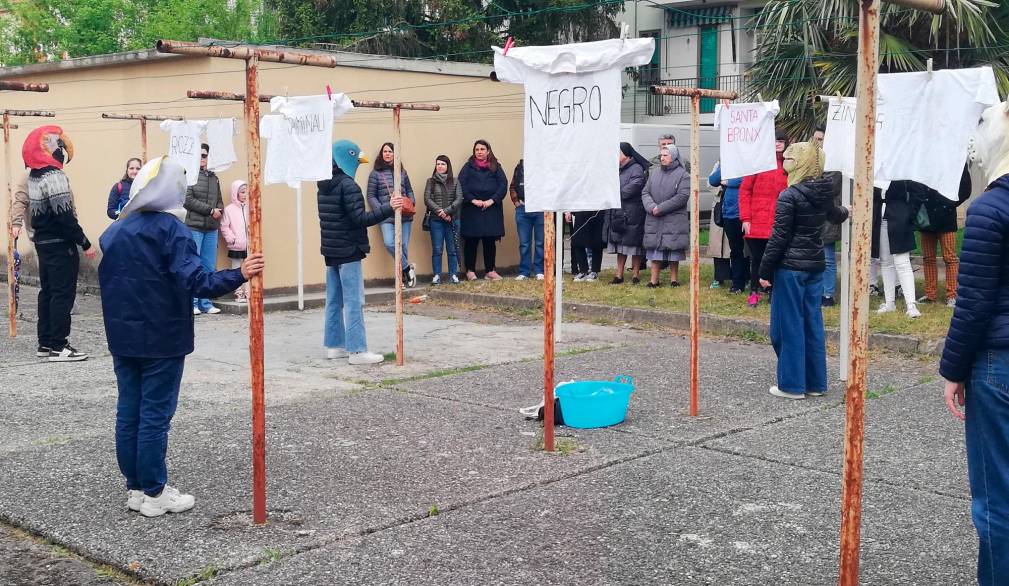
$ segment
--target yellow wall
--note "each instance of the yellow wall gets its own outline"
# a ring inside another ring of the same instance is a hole
[[[122,175],[127,158],[140,155],[139,122],[100,119],[101,112],[179,115],[195,119],[235,116],[241,125],[242,105],[238,102],[211,102],[186,99],[187,89],[199,89],[244,92],[243,61],[205,58],[168,58],[130,64],[36,72],[13,79],[50,82],[50,93],[0,92],[0,109],[39,109],[55,111],[56,119],[20,118],[12,120],[21,127],[11,133],[11,168],[21,174],[20,148],[27,133],[39,124],[52,123],[62,126],[75,145],[75,158],[66,168],[76,197],[79,216],[87,236],[95,242],[110,222],[105,214],[109,189]],[[509,177],[522,151],[521,86],[491,82],[479,68],[469,65],[442,64],[442,68],[464,70],[469,76],[348,66],[331,69],[261,63],[260,92],[302,95],[323,93],[326,84],[359,100],[439,102],[441,112],[402,112],[403,163],[418,194],[419,211],[408,253],[422,275],[431,273],[430,236],[419,228],[423,187],[438,154],[447,154],[458,171],[470,153],[474,139],[488,139]],[[263,189],[264,249],[268,264],[264,282],[267,288],[293,287],[297,281],[295,193],[286,185],[270,185]],[[336,120],[333,140],[347,138],[357,142],[372,162],[381,144],[392,139],[392,111],[359,109]],[[303,184],[303,203],[305,284],[325,283],[324,264],[320,255],[315,183]],[[369,229],[372,251],[364,263],[365,279],[391,278],[393,262],[383,246],[378,226]],[[518,264],[513,205],[505,198],[506,237],[498,246],[498,266],[505,267]],[[219,175],[225,195],[233,179],[246,177],[244,132],[234,140],[240,162]],[[148,156],[166,154],[168,136],[153,122],[148,123]],[[346,54],[339,60],[380,63],[381,57]],[[361,166],[356,177],[363,190],[371,164]],[[222,240],[218,267],[228,267]],[[407,61],[384,61],[395,66],[412,67]],[[269,104],[262,104],[262,113],[269,113]],[[0,214],[6,223],[6,207]],[[94,273],[82,266],[82,274]],[[268,143],[263,140],[264,158]]]

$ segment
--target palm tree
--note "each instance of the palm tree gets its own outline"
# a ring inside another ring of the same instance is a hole
[[[748,99],[760,95],[778,98],[780,104],[779,125],[792,135],[802,137],[810,135],[822,113],[814,109],[811,95],[855,95],[856,83],[859,0],[783,0],[769,2],[756,16],[750,26],[756,35],[755,64],[748,73],[750,80]],[[1009,94],[1009,2],[984,0],[947,0],[947,12],[937,16],[884,3],[880,15],[880,73],[924,71],[928,58],[934,59],[933,69],[993,66],[1001,95]]]

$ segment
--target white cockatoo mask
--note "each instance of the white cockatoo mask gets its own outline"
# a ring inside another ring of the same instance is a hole
[[[1006,102],[989,107],[983,112],[977,128],[972,138],[969,149],[969,159],[972,165],[979,169],[984,180],[984,186],[989,185],[1000,177],[1009,173],[1009,109]]]

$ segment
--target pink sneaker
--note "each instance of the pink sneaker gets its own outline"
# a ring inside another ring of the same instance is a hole
[[[760,298],[758,292],[752,292],[749,296],[747,302],[750,307],[756,307],[759,303]]]
[[[485,274],[484,279],[492,281],[498,281],[503,279],[496,271],[490,271]]]

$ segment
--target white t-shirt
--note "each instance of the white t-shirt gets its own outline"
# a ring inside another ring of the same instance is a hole
[[[984,109],[999,102],[995,78],[991,67],[934,71],[929,78],[928,72],[887,74],[879,76],[877,106],[880,135],[877,142],[879,175],[890,180],[911,180],[927,185],[952,200],[957,200],[961,175],[967,158],[969,142]]]
[[[495,72],[501,81],[523,84],[526,96],[523,124],[524,131],[525,207],[527,212],[552,211],[592,211],[620,207],[618,150],[620,141],[621,73],[624,67],[643,65],[650,61],[653,51],[653,39],[612,40],[553,46],[511,48],[506,57],[500,48],[495,47]]]
[[[827,120],[825,127],[823,148],[825,155],[825,171],[840,171],[844,177],[854,178],[856,118],[856,99],[849,97],[831,97],[828,103]],[[875,154],[875,170],[874,185],[885,190],[891,182],[879,173],[882,150],[876,147]],[[877,120],[880,120],[880,114],[877,110]],[[879,123],[877,123],[877,137],[879,129]]]
[[[779,110],[779,104],[777,100],[769,102],[722,104],[717,104],[715,112],[715,125],[719,130],[720,160],[722,179],[738,178],[776,169],[777,165],[775,149],[775,118]]]
[[[290,124],[282,114],[264,115],[260,122],[260,137],[267,139],[265,162],[263,166],[263,180],[265,184],[287,183],[291,188],[296,188],[300,185],[300,181],[296,179],[288,180],[288,174],[293,166],[290,158],[292,154]]]
[[[231,167],[238,160],[234,148],[235,122],[234,118],[208,120],[206,128],[207,143],[209,147],[209,151],[207,167],[210,171],[217,172],[223,171]]]
[[[197,183],[200,166],[201,150],[201,136],[207,121],[179,120],[165,120],[160,123],[160,129],[170,134],[168,156],[180,164],[186,172],[187,185],[191,186]]]
[[[281,140],[285,141],[286,160],[283,182],[312,181],[324,180],[332,178],[332,130],[334,117],[340,116],[353,108],[351,101],[347,95],[334,93],[331,100],[327,95],[289,97],[277,96],[271,100],[271,108],[272,112],[283,116],[287,123],[286,130],[288,136]],[[275,126],[269,130],[272,140],[277,140],[277,133],[282,131]],[[277,150],[275,145],[271,145],[268,157]]]

